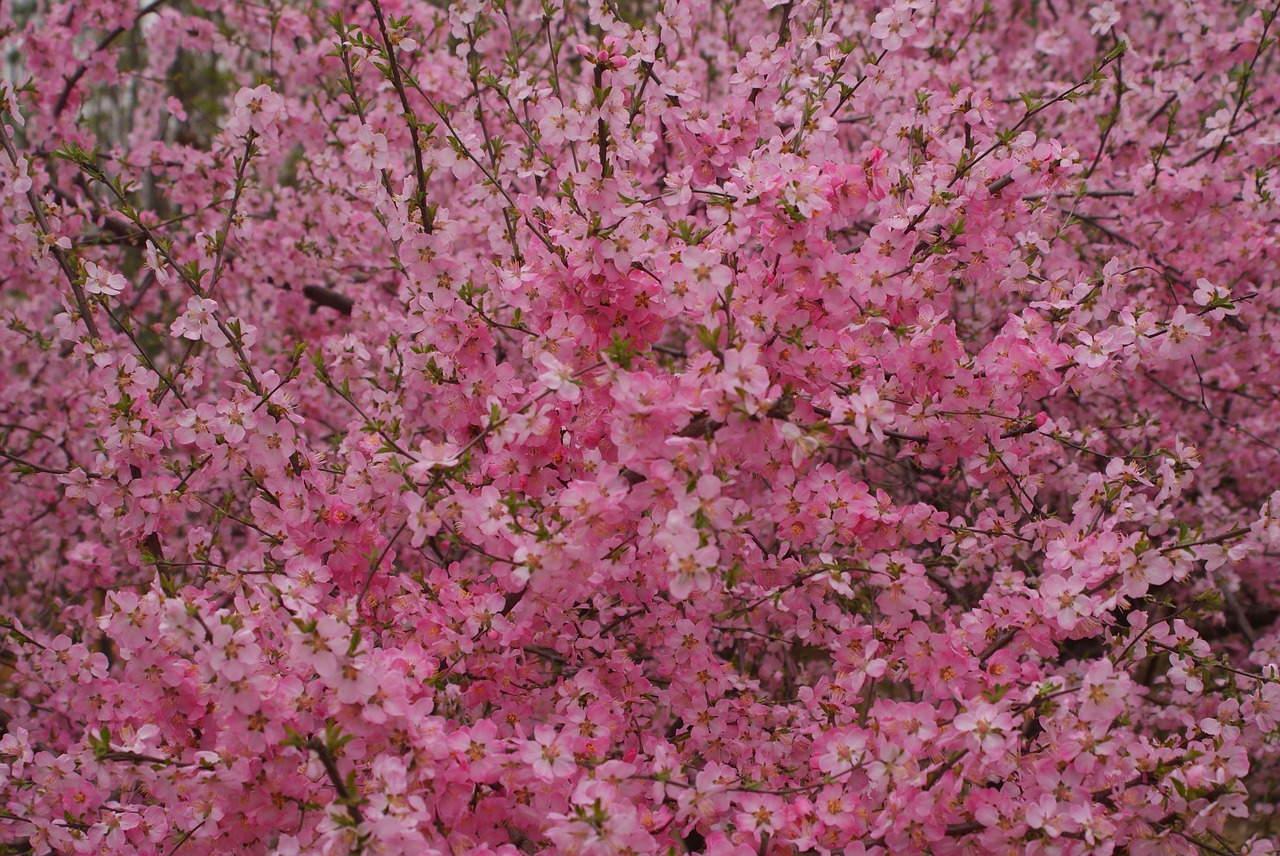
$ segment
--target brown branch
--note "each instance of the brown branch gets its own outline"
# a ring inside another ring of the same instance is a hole
[[[75,302],[87,329],[92,337],[99,339],[100,335],[89,309],[88,301],[69,258],[63,249],[51,242],[50,250],[71,286]],[[53,238],[52,230],[43,210],[43,204],[32,187],[25,192],[42,237]],[[15,164],[19,163],[19,157],[7,127],[0,121],[0,141],[11,162]]]
[[[312,308],[327,307],[333,309],[345,316],[351,316],[355,304],[353,299],[325,286],[313,285],[307,285],[302,288],[302,294],[316,306]]]
[[[358,826],[364,822],[363,814],[353,797],[337,766],[336,761],[328,747],[316,737],[312,737],[307,742],[307,747],[317,755],[328,777],[340,799],[346,806],[349,817]]]
[[[95,49],[95,53],[104,50],[112,44],[121,36],[130,31],[146,16],[154,12],[164,5],[169,0],[155,0],[140,10],[129,27],[117,27],[101,40]],[[53,114],[55,118],[59,117],[65,108],[75,87],[88,70],[88,63],[80,65],[71,75],[65,76],[65,85],[54,107]]]
[[[410,138],[414,154],[414,168],[417,185],[416,202],[421,216],[424,232],[430,235],[433,231],[433,219],[426,202],[426,179],[421,144],[418,138],[418,122],[416,116],[409,103],[398,60],[395,55],[395,47],[390,38],[384,14],[378,0],[369,0],[376,16],[388,63],[392,84],[398,95],[410,133]]]

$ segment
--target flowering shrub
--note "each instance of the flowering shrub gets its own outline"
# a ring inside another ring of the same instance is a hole
[[[0,35],[9,64],[0,91],[0,480],[0,853],[447,854],[1271,853],[1280,783],[1280,276],[1280,100],[1274,8],[1220,0],[895,0],[352,0],[0,0]]]

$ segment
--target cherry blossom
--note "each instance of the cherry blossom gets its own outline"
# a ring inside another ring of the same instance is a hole
[[[117,296],[129,285],[123,275],[103,268],[92,262],[86,262],[84,289],[88,294],[99,294],[107,296]]]
[[[0,86],[0,401],[0,853],[547,854],[1274,853],[1280,764],[1280,448],[1276,252],[1280,213],[1280,100],[1274,8],[1227,2],[735,2],[160,2],[35,0],[4,5]]]

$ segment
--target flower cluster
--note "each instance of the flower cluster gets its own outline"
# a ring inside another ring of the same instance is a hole
[[[1280,110],[1276,10],[1222,0],[1045,3],[1022,0],[271,0],[36,0],[0,4],[0,354],[0,854],[570,854],[1271,854],[1280,839],[1280,418]]]

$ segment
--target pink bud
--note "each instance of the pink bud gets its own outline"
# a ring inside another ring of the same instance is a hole
[[[584,44],[578,44],[575,49],[578,54],[583,57],[589,59],[593,58],[594,52],[590,47]]]
[[[1048,420],[1047,413],[1041,412],[1034,417],[1033,423],[1037,429],[1038,429],[1044,426]]]

